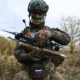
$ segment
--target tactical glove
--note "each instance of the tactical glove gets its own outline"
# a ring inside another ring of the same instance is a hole
[[[54,35],[50,32],[52,31],[46,30],[40,30],[40,31],[36,33],[35,37],[36,43],[40,46],[42,46],[46,40],[48,40]]]
[[[43,53],[44,55],[43,51],[36,49],[34,49],[30,52],[29,52],[28,56],[34,61],[40,61],[38,60],[42,59]]]

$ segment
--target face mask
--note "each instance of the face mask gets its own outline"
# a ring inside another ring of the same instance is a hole
[[[31,13],[31,22],[37,25],[41,24],[44,20],[44,13],[38,12],[35,12]]]

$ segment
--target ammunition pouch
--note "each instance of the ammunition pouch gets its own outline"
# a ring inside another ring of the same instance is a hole
[[[38,63],[32,63],[34,64],[30,64],[29,67],[29,75],[30,75],[32,79],[42,79],[46,77],[49,73],[50,71],[50,69],[46,70],[44,66],[42,65],[44,64]]]

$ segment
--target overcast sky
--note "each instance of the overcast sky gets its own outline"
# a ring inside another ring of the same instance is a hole
[[[27,7],[30,0],[0,0],[0,35],[5,36],[10,36],[10,35],[1,31],[3,28],[3,30],[14,31],[20,32],[21,31],[25,28],[25,26],[22,21],[22,19],[26,19],[27,25],[28,25],[29,20],[28,16]],[[46,2],[49,6],[49,10],[47,14],[46,21],[46,25],[50,26],[51,27],[56,27],[60,28],[59,23],[61,17],[75,16],[76,17],[80,18],[80,0],[45,0]]]

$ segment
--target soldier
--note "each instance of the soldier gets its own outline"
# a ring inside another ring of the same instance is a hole
[[[13,80],[64,80],[64,79],[56,69],[56,67],[60,65],[62,62],[63,61],[59,61],[61,60],[50,55],[49,57],[49,55],[45,55],[43,52],[39,52],[38,49],[30,51],[22,49],[23,48],[19,48],[19,45],[16,45],[16,47],[14,51],[14,55],[19,62],[25,67],[24,70],[16,74]],[[47,26],[45,26],[45,20],[46,14],[48,10],[49,7],[48,6],[45,2],[46,1],[40,0],[31,0],[28,6],[29,17],[30,21],[29,23],[29,27],[27,27],[20,33],[15,36],[16,40],[17,39],[21,38],[22,35],[28,35],[28,36],[32,34],[32,33],[36,33],[35,34],[34,38],[36,39],[37,46],[38,45],[41,47],[43,44],[45,40],[53,41],[51,40],[53,40],[58,43],[63,45],[67,45],[70,41],[70,36],[64,32],[60,30],[57,28],[51,28]]]

